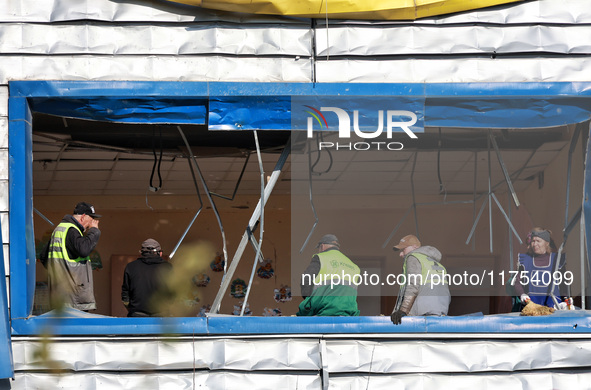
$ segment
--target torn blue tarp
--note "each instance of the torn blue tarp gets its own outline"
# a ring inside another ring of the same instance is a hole
[[[591,119],[591,105],[587,99],[568,97],[545,98],[541,97],[513,97],[459,98],[447,97],[443,98],[428,98],[425,107],[425,125],[436,127],[489,128],[544,128],[582,122]]]
[[[81,119],[127,123],[179,124],[206,124],[206,108],[207,100],[191,98],[162,98],[158,97],[146,98],[95,97],[97,98],[74,99],[52,98],[37,98],[32,100],[30,106],[33,111],[58,116]]]
[[[417,120],[412,122],[412,132],[423,132],[425,127],[487,128],[544,128],[582,122],[591,119],[591,105],[587,99],[577,98],[513,97],[509,98],[497,97],[478,98],[454,97],[428,98],[413,96],[302,96],[287,97],[219,97],[210,99],[209,122],[209,130],[305,130],[307,126],[306,117],[313,117],[313,124],[316,129],[324,131],[335,131],[339,129],[339,123],[334,110],[327,110],[328,107],[338,108],[346,112],[353,127],[355,113],[357,112],[359,126],[373,132],[377,127],[379,111],[383,111],[383,132],[388,130],[387,112],[392,111],[407,111],[413,113]],[[399,123],[411,121],[411,117],[389,119]]]
[[[291,97],[287,96],[232,96],[228,97],[211,97],[209,103],[209,117],[208,128],[211,130],[287,130],[291,129]]]

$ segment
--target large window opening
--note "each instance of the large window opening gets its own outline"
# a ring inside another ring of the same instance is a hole
[[[401,274],[401,258],[391,249],[403,235],[416,234],[425,244],[437,247],[450,274],[464,276],[453,281],[450,315],[507,313],[512,301],[505,288],[510,272],[516,270],[517,254],[524,252],[527,233],[537,225],[552,230],[557,245],[564,243],[568,269],[574,276],[568,285],[577,305],[582,306],[588,278],[584,238],[578,217],[583,200],[589,127],[586,98],[571,99],[576,115],[564,118],[550,106],[538,112],[552,112],[546,128],[530,111],[522,115],[523,104],[494,98],[490,107],[459,103],[467,118],[443,109],[454,106],[453,96],[442,104],[426,99],[416,140],[401,132],[371,140],[385,147],[373,149],[368,140],[353,136],[346,146],[339,137],[335,117],[326,116],[332,128],[307,139],[305,131],[290,131],[290,125],[274,125],[262,130],[212,131],[207,122],[208,96],[197,96],[203,107],[196,124],[134,113],[128,119],[106,117],[113,113],[84,102],[85,116],[67,115],[78,102],[73,96],[51,96],[50,102],[32,92],[22,105],[29,110],[31,167],[27,167],[26,149],[14,163],[15,191],[31,183],[31,204],[26,197],[11,197],[11,235],[22,229],[23,241],[11,240],[11,288],[26,288],[32,295],[29,301],[13,297],[15,318],[26,317],[29,303],[34,315],[46,313],[46,272],[38,262],[32,269],[15,263],[32,236],[37,253],[54,227],[80,200],[92,203],[103,216],[100,223],[102,234],[95,256],[95,292],[98,307],[95,314],[122,318],[127,314],[120,299],[123,266],[137,257],[141,242],[147,238],[157,238],[171,262],[179,265],[199,257],[198,266],[185,273],[192,287],[183,294],[180,317],[202,317],[221,293],[220,314],[240,314],[245,297],[243,288],[250,283],[246,316],[290,316],[297,312],[300,301],[300,278],[321,236],[330,232],[340,238],[345,253],[375,276],[360,290],[363,316],[390,315],[399,287],[387,278]],[[222,261],[231,262],[261,195],[261,179],[266,185],[284,147],[292,149],[265,207],[261,263],[253,267],[260,232],[255,228],[226,291],[218,292],[223,274]],[[510,106],[519,126],[485,126]],[[283,104],[258,113],[258,117],[293,115]],[[152,99],[138,92],[134,105]],[[248,118],[238,107],[229,117]],[[534,95],[528,98],[534,102],[548,100]],[[31,218],[32,235],[28,234],[27,218]],[[168,96],[164,108],[175,99]],[[209,249],[203,257],[202,244]],[[393,142],[402,147],[387,147]],[[275,101],[266,97],[264,104]],[[20,280],[19,272],[28,274]]]

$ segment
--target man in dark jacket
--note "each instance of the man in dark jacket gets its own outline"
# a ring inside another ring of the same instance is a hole
[[[97,309],[93,289],[93,279],[91,262],[89,256],[96,246],[100,237],[101,233],[98,227],[100,215],[96,214],[93,206],[85,202],[79,202],[75,207],[73,215],[65,215],[60,223],[54,230],[48,244],[40,256],[40,261],[48,270],[48,279],[51,308],[58,308],[66,306],[85,311]]]
[[[128,317],[162,316],[162,303],[155,302],[161,293],[165,292],[165,279],[173,266],[162,258],[162,252],[160,244],[155,239],[148,239],[143,242],[140,252],[142,256],[129,264],[125,268],[121,295],[123,303],[128,310]]]

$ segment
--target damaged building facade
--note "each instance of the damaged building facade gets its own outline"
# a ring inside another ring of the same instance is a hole
[[[217,11],[165,1],[84,0],[8,1],[0,4],[0,164],[0,209],[4,262],[0,376],[2,388],[230,388],[247,385],[256,388],[383,388],[387,385],[414,388],[486,386],[578,388],[589,382],[590,320],[586,310],[559,312],[542,319],[513,314],[505,287],[532,226],[549,228],[566,259],[571,295],[580,309],[588,307],[588,144],[591,107],[591,12],[585,0],[518,1],[498,6],[412,20],[370,20],[271,16]],[[35,259],[57,222],[82,200],[92,203],[101,215],[102,238],[94,255],[96,312],[49,312],[46,271]],[[300,301],[299,278],[314,253],[317,240],[327,232],[338,235],[344,252],[369,276],[359,288],[360,318],[295,318]],[[439,249],[452,279],[452,302],[448,318],[407,318],[396,327],[389,319],[397,294],[401,260],[391,247],[408,233]],[[156,238],[175,268],[185,271],[192,288],[181,298],[180,316],[161,318],[127,318],[120,297],[123,267],[136,258],[142,240]]]

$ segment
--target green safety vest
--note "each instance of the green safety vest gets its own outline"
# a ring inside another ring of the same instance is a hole
[[[49,275],[48,279],[50,298],[52,307],[58,307],[63,304],[81,310],[92,310],[96,308],[96,304],[93,291],[92,269],[89,256],[85,257],[70,258],[66,247],[66,239],[67,233],[70,228],[74,228],[82,235],[80,228],[74,224],[69,222],[62,222],[55,228],[50,240],[47,266]]]
[[[329,250],[329,251],[316,254],[318,255],[321,267],[314,279],[314,289],[327,285],[331,285],[331,280],[333,280],[332,285],[346,286],[350,286],[357,290],[357,286],[360,282],[358,279],[356,284],[355,276],[360,274],[360,268],[347,257],[338,250]]]
[[[436,282],[441,285],[447,285],[447,279],[443,278],[446,273],[446,269],[438,262],[429,258],[429,257],[422,253],[411,252],[405,257],[403,267],[403,272],[406,277],[407,273],[407,256],[413,256],[418,259],[421,265],[421,277],[422,285],[427,285],[431,283],[432,276],[436,274],[439,275]],[[406,284],[406,279],[405,282],[401,287],[402,289]]]
[[[76,225],[71,223],[63,222],[56,227],[50,240],[50,245],[48,259],[63,259],[70,263],[78,263],[85,260],[89,260],[91,258],[89,256],[85,257],[80,257],[73,259],[70,258],[68,252],[66,248],[66,238],[69,228],[75,228],[82,235],[81,231]]]
[[[328,251],[317,254],[321,265],[321,269],[315,277],[313,281],[314,285],[312,294],[301,302],[297,316],[357,316],[360,314],[357,303],[357,285],[362,281],[354,279],[356,275],[360,275],[360,268],[338,250],[328,250]],[[334,278],[331,286],[331,280],[334,275]]]

